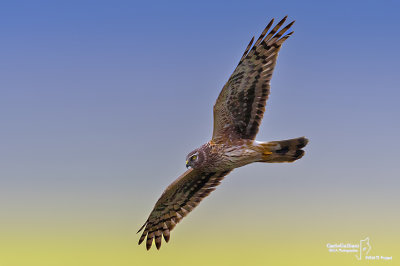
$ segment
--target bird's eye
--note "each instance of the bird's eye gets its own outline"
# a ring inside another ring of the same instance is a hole
[[[192,162],[193,161],[197,159],[197,155],[193,155],[191,158]]]

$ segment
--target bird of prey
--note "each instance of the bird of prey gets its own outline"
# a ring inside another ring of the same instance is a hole
[[[266,103],[270,90],[270,82],[277,59],[278,53],[283,43],[292,35],[293,31],[285,34],[295,21],[280,29],[288,17],[284,17],[272,30],[273,18],[252,47],[254,36],[251,40],[233,73],[221,91],[213,108],[214,122],[212,139],[187,155],[186,162],[187,171],[167,187],[155,205],[144,225],[139,229],[138,233],[144,229],[139,241],[139,245],[146,239],[146,249],[150,249],[154,240],[157,249],[161,247],[162,236],[167,243],[170,238],[170,232],[178,222],[197,206],[221,181],[224,177],[234,169],[255,162],[265,162],[269,163],[292,162],[301,158],[304,154],[303,148],[309,141],[304,137],[280,141],[264,142],[255,141],[264,112]]]

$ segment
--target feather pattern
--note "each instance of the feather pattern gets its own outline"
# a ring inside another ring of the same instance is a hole
[[[259,128],[265,109],[266,102],[270,91],[270,82],[277,59],[278,53],[283,43],[293,32],[284,35],[294,22],[290,23],[278,32],[288,17],[284,17],[270,32],[273,23],[272,19],[250,50],[254,37],[251,41],[235,70],[223,88],[214,106],[214,128],[212,140],[216,143],[226,142],[226,140],[234,141],[238,139],[248,139],[253,140],[258,132]]]
[[[161,240],[162,235],[167,243],[170,238],[170,232],[180,220],[184,217],[199,204],[201,200],[211,193],[220,182],[230,171],[212,172],[204,172],[193,169],[189,169],[170,185],[169,185],[155,205],[147,220],[143,226],[139,229],[138,233],[144,229],[144,230],[139,240],[140,245],[147,237],[146,244],[146,248],[150,249],[154,240],[157,249],[161,248]]]

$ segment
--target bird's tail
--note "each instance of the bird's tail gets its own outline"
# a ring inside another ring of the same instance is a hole
[[[258,145],[260,148],[262,153],[261,157],[260,162],[276,163],[281,162],[292,162],[301,158],[304,154],[304,150],[301,150],[308,144],[308,139],[304,137],[279,141],[275,141],[264,143],[259,143]]]

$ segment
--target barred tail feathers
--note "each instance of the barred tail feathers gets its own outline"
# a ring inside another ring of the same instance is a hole
[[[304,137],[279,141],[275,141],[264,143],[260,143],[259,146],[262,150],[262,154],[260,162],[277,163],[284,162],[292,162],[297,160],[304,156],[304,150],[301,150],[308,144],[308,139]]]

